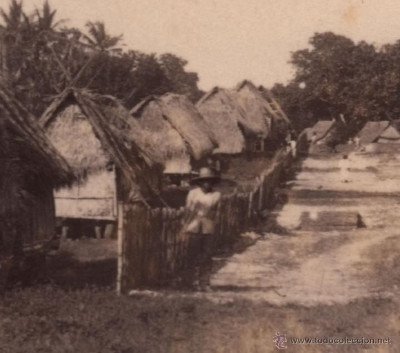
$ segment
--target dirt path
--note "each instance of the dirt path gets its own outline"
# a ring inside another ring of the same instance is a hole
[[[212,278],[212,284],[216,292],[212,295],[221,299],[236,296],[257,301],[264,301],[277,305],[295,304],[307,306],[317,305],[344,304],[363,298],[389,298],[395,295],[397,287],[389,283],[382,283],[374,272],[374,266],[379,266],[379,260],[383,261],[389,254],[373,250],[381,248],[387,242],[399,237],[400,169],[397,156],[389,154],[373,155],[366,153],[354,153],[350,155],[351,167],[347,182],[341,181],[343,173],[340,168],[340,156],[311,156],[303,162],[301,171],[295,180],[289,183],[292,187],[288,191],[289,201],[277,215],[278,224],[287,229],[289,235],[281,235],[266,233],[262,239],[242,253],[233,256]],[[357,215],[361,216],[362,221],[368,228],[357,229]],[[375,256],[372,262],[369,254],[374,251]]]

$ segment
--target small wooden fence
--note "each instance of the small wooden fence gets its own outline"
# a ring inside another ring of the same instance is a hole
[[[169,208],[155,209],[149,209],[139,204],[129,205],[119,204],[119,252],[118,289],[119,293],[127,293],[131,289],[164,285],[187,266],[188,236],[182,230],[184,208],[178,210]],[[231,245],[243,231],[257,224],[259,211],[272,206],[274,198],[274,191],[281,181],[285,179],[285,174],[290,168],[293,156],[288,151],[279,151],[275,157],[271,165],[259,178],[253,191],[245,193],[235,193],[223,196],[218,213],[219,220],[215,240],[215,247],[219,248]]]

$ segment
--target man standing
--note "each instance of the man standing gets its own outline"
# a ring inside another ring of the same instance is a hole
[[[217,213],[221,198],[221,193],[214,190],[214,186],[221,180],[211,168],[206,167],[200,169],[198,177],[192,179],[192,184],[197,186],[188,193],[186,204],[186,215],[184,229],[189,235],[189,268],[187,273],[191,277],[186,279],[193,283],[197,278],[200,291],[209,291],[210,278],[212,267],[212,255]]]

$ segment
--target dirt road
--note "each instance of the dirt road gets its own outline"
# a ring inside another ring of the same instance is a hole
[[[286,234],[280,235],[267,232],[257,244],[234,256],[213,276],[213,284],[216,289],[230,288],[233,295],[238,295],[254,300],[264,300],[277,305],[296,304],[302,305],[335,304],[346,304],[355,299],[377,297],[393,297],[397,288],[395,283],[380,283],[379,279],[373,276],[370,253],[399,235],[400,166],[396,156],[386,154],[372,155],[365,153],[354,153],[349,156],[351,167],[346,180],[342,180],[341,155],[312,156],[303,162],[301,170],[288,189],[289,201],[276,215],[279,226],[286,228]],[[378,254],[383,262],[388,254]],[[395,167],[399,173],[394,172]]]

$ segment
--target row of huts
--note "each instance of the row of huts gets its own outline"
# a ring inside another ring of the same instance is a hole
[[[1,157],[0,184],[2,201],[0,205],[0,253],[13,252],[16,248],[41,246],[54,235],[55,216],[70,219],[82,219],[114,223],[118,216],[118,204],[140,201],[151,207],[166,205],[162,197],[163,174],[188,174],[202,165],[207,157],[221,155],[237,156],[246,152],[262,153],[286,137],[289,126],[289,121],[269,91],[244,80],[234,89],[215,88],[205,95],[197,104],[193,104],[184,96],[170,93],[165,95],[148,97],[129,111],[116,98],[96,94],[80,89],[70,88],[55,98],[39,120],[26,111],[5,88],[0,88],[0,109]]]
[[[240,155],[244,153],[264,153],[267,147],[275,146],[277,141],[283,141],[289,127],[289,121],[282,111],[278,111],[276,102],[267,90],[258,88],[248,81],[244,81],[234,89],[215,88],[208,93],[194,106],[185,96],[171,93],[160,96],[150,96],[128,111],[115,99],[73,89],[66,91],[52,103],[40,120],[50,140],[80,178],[71,187],[63,188],[55,192],[57,217],[68,219],[82,219],[106,222],[115,222],[118,214],[117,202],[127,202],[139,197],[151,206],[168,204],[162,197],[163,175],[188,176],[202,165],[207,157]],[[121,180],[125,172],[129,185]],[[268,94],[270,101],[263,97]],[[137,185],[137,193],[132,186]]]
[[[56,97],[40,119],[32,116],[13,96],[7,89],[0,87],[0,254],[14,254],[26,247],[33,249],[42,246],[55,235],[56,217],[66,219],[82,219],[114,225],[118,217],[118,204],[139,201],[150,206],[166,206],[162,194],[164,175],[188,175],[201,166],[209,156],[228,156],[234,158],[245,153],[263,155],[283,144],[290,133],[289,120],[269,91],[248,81],[242,81],[235,89],[214,88],[194,104],[184,96],[170,93],[160,96],[149,96],[130,110],[113,97],[100,95],[80,89],[71,88]],[[362,145],[375,142],[400,142],[399,125],[395,122],[367,122],[358,135]],[[332,134],[337,123],[333,121],[321,121],[304,132],[307,139],[321,144]]]

